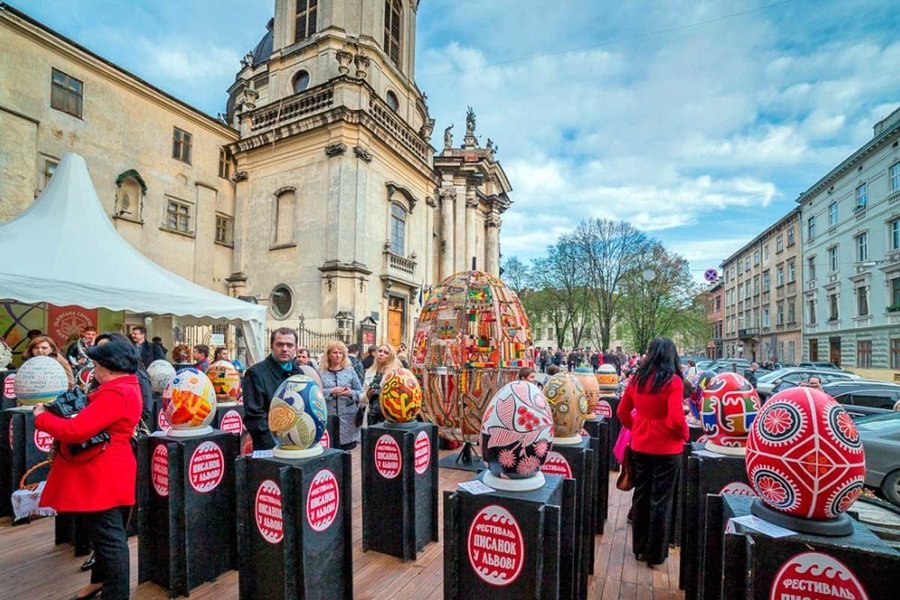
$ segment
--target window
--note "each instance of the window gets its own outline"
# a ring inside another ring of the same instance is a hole
[[[124,173],[119,176],[116,181],[117,186],[115,211],[114,216],[118,218],[124,218],[141,223],[143,203],[142,200],[146,190],[144,183],[137,171],[131,170]]]
[[[793,341],[788,341],[788,353],[787,362],[792,363],[796,362],[796,343]]]
[[[754,266],[758,266],[760,263],[760,252],[761,251],[757,250],[754,253],[754,258],[753,262]]]
[[[763,292],[766,293],[770,291],[770,275],[769,271],[765,271],[763,274],[762,284],[763,288]]]
[[[814,299],[808,301],[808,322],[811,326],[816,324],[816,302]]]
[[[856,289],[856,295],[858,312],[858,316],[868,316],[869,312],[868,303],[868,288],[864,286]]]
[[[391,211],[391,244],[390,249],[392,253],[400,256],[404,256],[405,248],[406,211],[400,206],[396,204],[392,204]]]
[[[791,283],[795,282],[796,278],[796,271],[795,262],[792,261],[787,264],[787,283]]]
[[[297,0],[296,4],[295,19],[295,32],[294,41],[297,42],[309,37],[316,32],[317,22],[317,6],[318,0]]]
[[[293,303],[293,295],[289,287],[285,285],[278,285],[272,291],[269,298],[270,302],[269,305],[270,311],[277,319],[284,319],[290,315]]]
[[[833,227],[837,225],[838,221],[838,206],[837,202],[832,202],[829,206],[828,210],[829,212],[829,226]]]
[[[789,247],[793,245],[794,245],[795,241],[794,227],[791,227],[787,232],[787,244]]]
[[[815,217],[809,217],[807,221],[807,226],[808,232],[807,236],[809,240],[814,239],[816,234],[816,226]]]
[[[792,301],[787,304],[787,320],[788,324],[796,324],[796,309],[795,302]]]
[[[716,295],[715,300],[715,311],[717,311],[721,310],[721,297]]]
[[[191,207],[188,203],[169,198],[167,202],[167,218],[166,225],[168,229],[187,233],[191,233]]]
[[[386,102],[391,109],[396,112],[399,108],[399,102],[397,97],[395,93],[391,91],[386,92]]]
[[[891,242],[890,246],[891,250],[900,250],[900,219],[896,219],[890,223],[890,232]]]
[[[784,243],[783,236],[779,235],[776,239],[776,253],[779,253],[783,251],[784,247]]]
[[[872,351],[872,344],[871,340],[861,340],[857,342],[857,367],[864,368],[871,368],[872,364],[872,359],[871,355]]]
[[[401,0],[385,0],[384,35],[384,50],[394,64],[399,66],[400,62],[401,17],[402,15],[402,4]]]
[[[838,269],[838,247],[834,246],[827,250],[829,269],[832,272],[836,272]]]
[[[894,306],[900,307],[900,277],[894,277],[891,281],[891,305]]]
[[[750,262],[750,258],[751,257],[747,256],[744,261],[744,271],[749,271],[751,267]]]
[[[230,162],[228,158],[227,152],[222,148],[220,148],[219,155],[219,177],[221,178],[228,179],[230,176]]]
[[[780,287],[784,285],[784,271],[783,267],[779,266],[776,271],[776,287]]]
[[[45,158],[43,164],[43,171],[42,175],[43,179],[43,184],[41,189],[45,188],[48,184],[54,173],[58,163],[55,159]]]
[[[231,216],[220,214],[216,214],[215,237],[215,241],[219,243],[226,244],[232,243],[233,221]]]
[[[856,188],[856,209],[859,210],[865,208],[867,204],[867,183],[864,183]]]
[[[175,126],[173,134],[173,144],[172,157],[183,162],[190,164],[191,162],[192,135],[176,127]]]
[[[768,306],[763,309],[763,313],[762,326],[766,328],[770,327],[770,310]]]
[[[807,265],[808,279],[811,281],[816,278],[816,271],[815,256],[812,256],[807,259]]]
[[[894,404],[896,400],[893,390],[870,390],[852,393],[852,399],[853,405],[870,408],[877,408],[885,410],[892,410]]]
[[[837,321],[839,317],[838,306],[838,298],[837,294],[828,294],[829,310],[829,321]]]
[[[764,262],[768,261],[769,255],[769,248],[766,244],[763,249],[763,260]]]
[[[780,326],[784,324],[784,303],[778,303],[777,308],[777,319],[776,323]]]
[[[274,244],[277,246],[294,243],[294,226],[296,199],[295,188],[285,188],[276,193],[275,204],[275,237]]]
[[[292,82],[292,86],[294,93],[298,93],[304,91],[309,87],[310,81],[310,76],[308,72],[303,69],[294,75]]]
[[[900,338],[891,338],[890,341],[890,369],[900,369]]]
[[[757,297],[760,293],[760,280],[759,276],[754,276],[753,281],[753,295]]]
[[[817,361],[819,357],[818,352],[818,339],[809,339],[809,361]]]
[[[897,162],[890,167],[889,172],[890,184],[890,188],[891,192],[900,191],[900,162]]]
[[[55,69],[52,69],[51,86],[51,107],[79,118],[82,118],[83,90],[83,82]]]
[[[863,233],[855,238],[856,241],[857,259],[858,262],[863,262],[868,260],[867,234]]]

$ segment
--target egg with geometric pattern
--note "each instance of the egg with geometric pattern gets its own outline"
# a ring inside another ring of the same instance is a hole
[[[195,368],[185,368],[177,373],[166,386],[162,395],[162,409],[166,418],[171,425],[170,435],[179,436],[201,435],[211,429],[210,424],[214,417],[217,405],[216,396],[211,382],[205,373]]]
[[[758,414],[760,403],[759,395],[747,379],[738,373],[725,372],[717,375],[707,382],[701,393],[702,399],[700,415],[704,432],[707,436],[706,448],[711,451],[733,455],[744,455],[750,428]]]
[[[416,377],[408,368],[398,368],[389,373],[383,380],[379,399],[381,411],[387,421],[394,423],[405,423],[414,421],[422,407],[422,392],[421,387]]]
[[[272,398],[268,416],[269,429],[276,439],[276,448],[273,454],[280,457],[309,456],[322,451],[322,447],[318,444],[324,434],[327,421],[327,407],[322,389],[312,378],[306,375],[298,374],[291,376],[280,384]]]
[[[240,374],[231,362],[224,360],[213,362],[207,369],[207,375],[210,379],[213,385],[217,398],[218,402],[236,402],[240,400],[241,396],[241,381]]]

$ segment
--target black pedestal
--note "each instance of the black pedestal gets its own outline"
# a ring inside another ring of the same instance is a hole
[[[405,425],[379,424],[362,430],[361,470],[362,474],[362,551],[372,550],[409,560],[415,560],[418,552],[430,542],[438,540],[438,502],[437,430],[434,425],[416,422]]]
[[[444,492],[444,596],[445,600],[498,599],[560,599],[560,583],[565,580],[572,580],[574,573],[572,567],[566,568],[566,554],[570,555],[574,545],[575,481],[547,475],[545,487],[531,492],[514,492],[496,491],[485,494],[474,495],[462,490]],[[483,479],[482,473],[474,479]]]
[[[350,599],[353,595],[351,501],[351,462],[349,453],[327,448],[322,455],[308,459],[241,458],[237,461],[240,598],[246,600]]]
[[[219,429],[227,433],[241,436],[245,430],[243,422],[244,413],[244,405],[236,402],[231,402],[227,403],[218,403],[215,417],[211,424],[215,429]]]
[[[153,401],[152,418],[152,424],[150,428],[153,432],[162,431],[167,431],[170,427],[170,426],[162,411],[162,401],[160,396],[154,395]]]
[[[11,471],[12,459],[11,432],[10,428],[11,414],[6,412],[6,409],[15,407],[16,401],[14,386],[15,372],[0,369],[0,517],[12,515],[10,498],[13,488]]]
[[[609,424],[608,458],[609,470],[618,471],[619,465],[612,451],[622,427],[618,417],[616,413],[620,399],[615,394],[609,393],[601,393],[600,401],[608,403],[610,410],[610,415],[607,419],[604,414],[604,418]]]
[[[603,535],[604,524],[608,516],[609,490],[609,458],[612,449],[610,437],[610,422],[604,417],[585,422],[584,427],[591,439],[591,447],[594,452],[595,476],[594,474],[595,499],[593,520],[593,530],[595,535]]]
[[[335,415],[328,415],[326,423],[326,429],[320,442],[324,448],[333,448],[340,449],[340,419]]]
[[[152,581],[168,589],[171,597],[188,594],[190,590],[236,566],[235,491],[234,461],[239,453],[239,437],[216,430],[210,434],[195,438],[178,438],[157,434],[146,439],[146,451],[141,451],[139,498],[141,502],[138,513],[140,529],[138,582]]]
[[[803,534],[773,538],[733,521],[729,526],[729,519],[749,515],[753,497],[724,495],[709,498],[707,540],[718,536],[722,550],[718,555],[707,552],[704,571],[716,571],[715,581],[721,582],[721,587],[708,590],[704,598],[749,598],[763,600],[789,598],[849,598],[875,600],[886,600],[897,598],[896,575],[900,570],[900,555],[858,522],[853,521],[853,534],[843,537],[825,537]]]
[[[554,445],[552,450],[548,455],[541,470],[548,475],[556,475],[575,480],[575,526],[576,536],[573,561],[575,573],[571,582],[560,581],[560,596],[583,599],[587,598],[588,577],[592,572],[594,555],[593,512],[595,499],[594,472],[594,454],[590,446],[591,438],[582,438],[582,442],[573,446]]]
[[[11,454],[10,468],[11,478],[10,482],[12,491],[19,489],[20,480],[27,471],[40,463],[49,459],[51,450],[53,446],[53,437],[44,432],[37,431],[34,426],[34,415],[32,409],[20,408],[14,408],[7,411],[10,415],[9,432],[10,436]],[[49,464],[41,467],[28,476],[27,483],[35,483],[46,480],[50,468]],[[24,523],[28,521],[23,520],[14,523]]]
[[[687,474],[684,479],[685,499],[681,553],[681,570],[680,585],[685,591],[686,599],[703,597],[704,575],[701,571],[705,552],[718,552],[719,548],[707,547],[705,541],[707,495],[723,493],[753,495],[753,490],[749,487],[746,473],[744,456],[729,456],[709,452],[704,449],[693,449],[688,458]]]

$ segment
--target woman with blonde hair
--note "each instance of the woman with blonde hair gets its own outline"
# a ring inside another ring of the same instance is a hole
[[[27,360],[36,356],[49,356],[55,359],[65,370],[68,381],[68,390],[71,391],[74,387],[74,375],[67,359],[61,355],[58,347],[55,341],[50,337],[41,335],[33,338],[29,343],[23,355],[23,359]]]
[[[365,373],[363,384],[363,397],[361,401],[364,406],[368,406],[367,415],[367,423],[371,425],[385,421],[380,406],[380,392],[383,379],[398,368],[403,367],[392,347],[386,343],[378,346],[375,351],[375,357],[373,363]]]
[[[337,416],[339,420],[340,439],[337,444],[344,450],[352,450],[360,441],[359,423],[356,418],[360,408],[359,400],[362,386],[349,358],[347,348],[341,341],[333,341],[328,344],[322,358],[319,369],[329,413]]]

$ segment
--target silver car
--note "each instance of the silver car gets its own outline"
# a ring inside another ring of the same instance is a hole
[[[855,422],[865,449],[866,467],[865,484],[881,491],[885,498],[895,505],[900,507],[900,411],[860,418]]]
[[[777,386],[783,382],[795,385],[808,382],[810,376],[818,377],[823,385],[837,381],[847,381],[861,379],[859,375],[841,371],[815,369],[800,367],[791,367],[777,370],[758,377],[757,382],[757,391],[762,399],[773,394]]]

